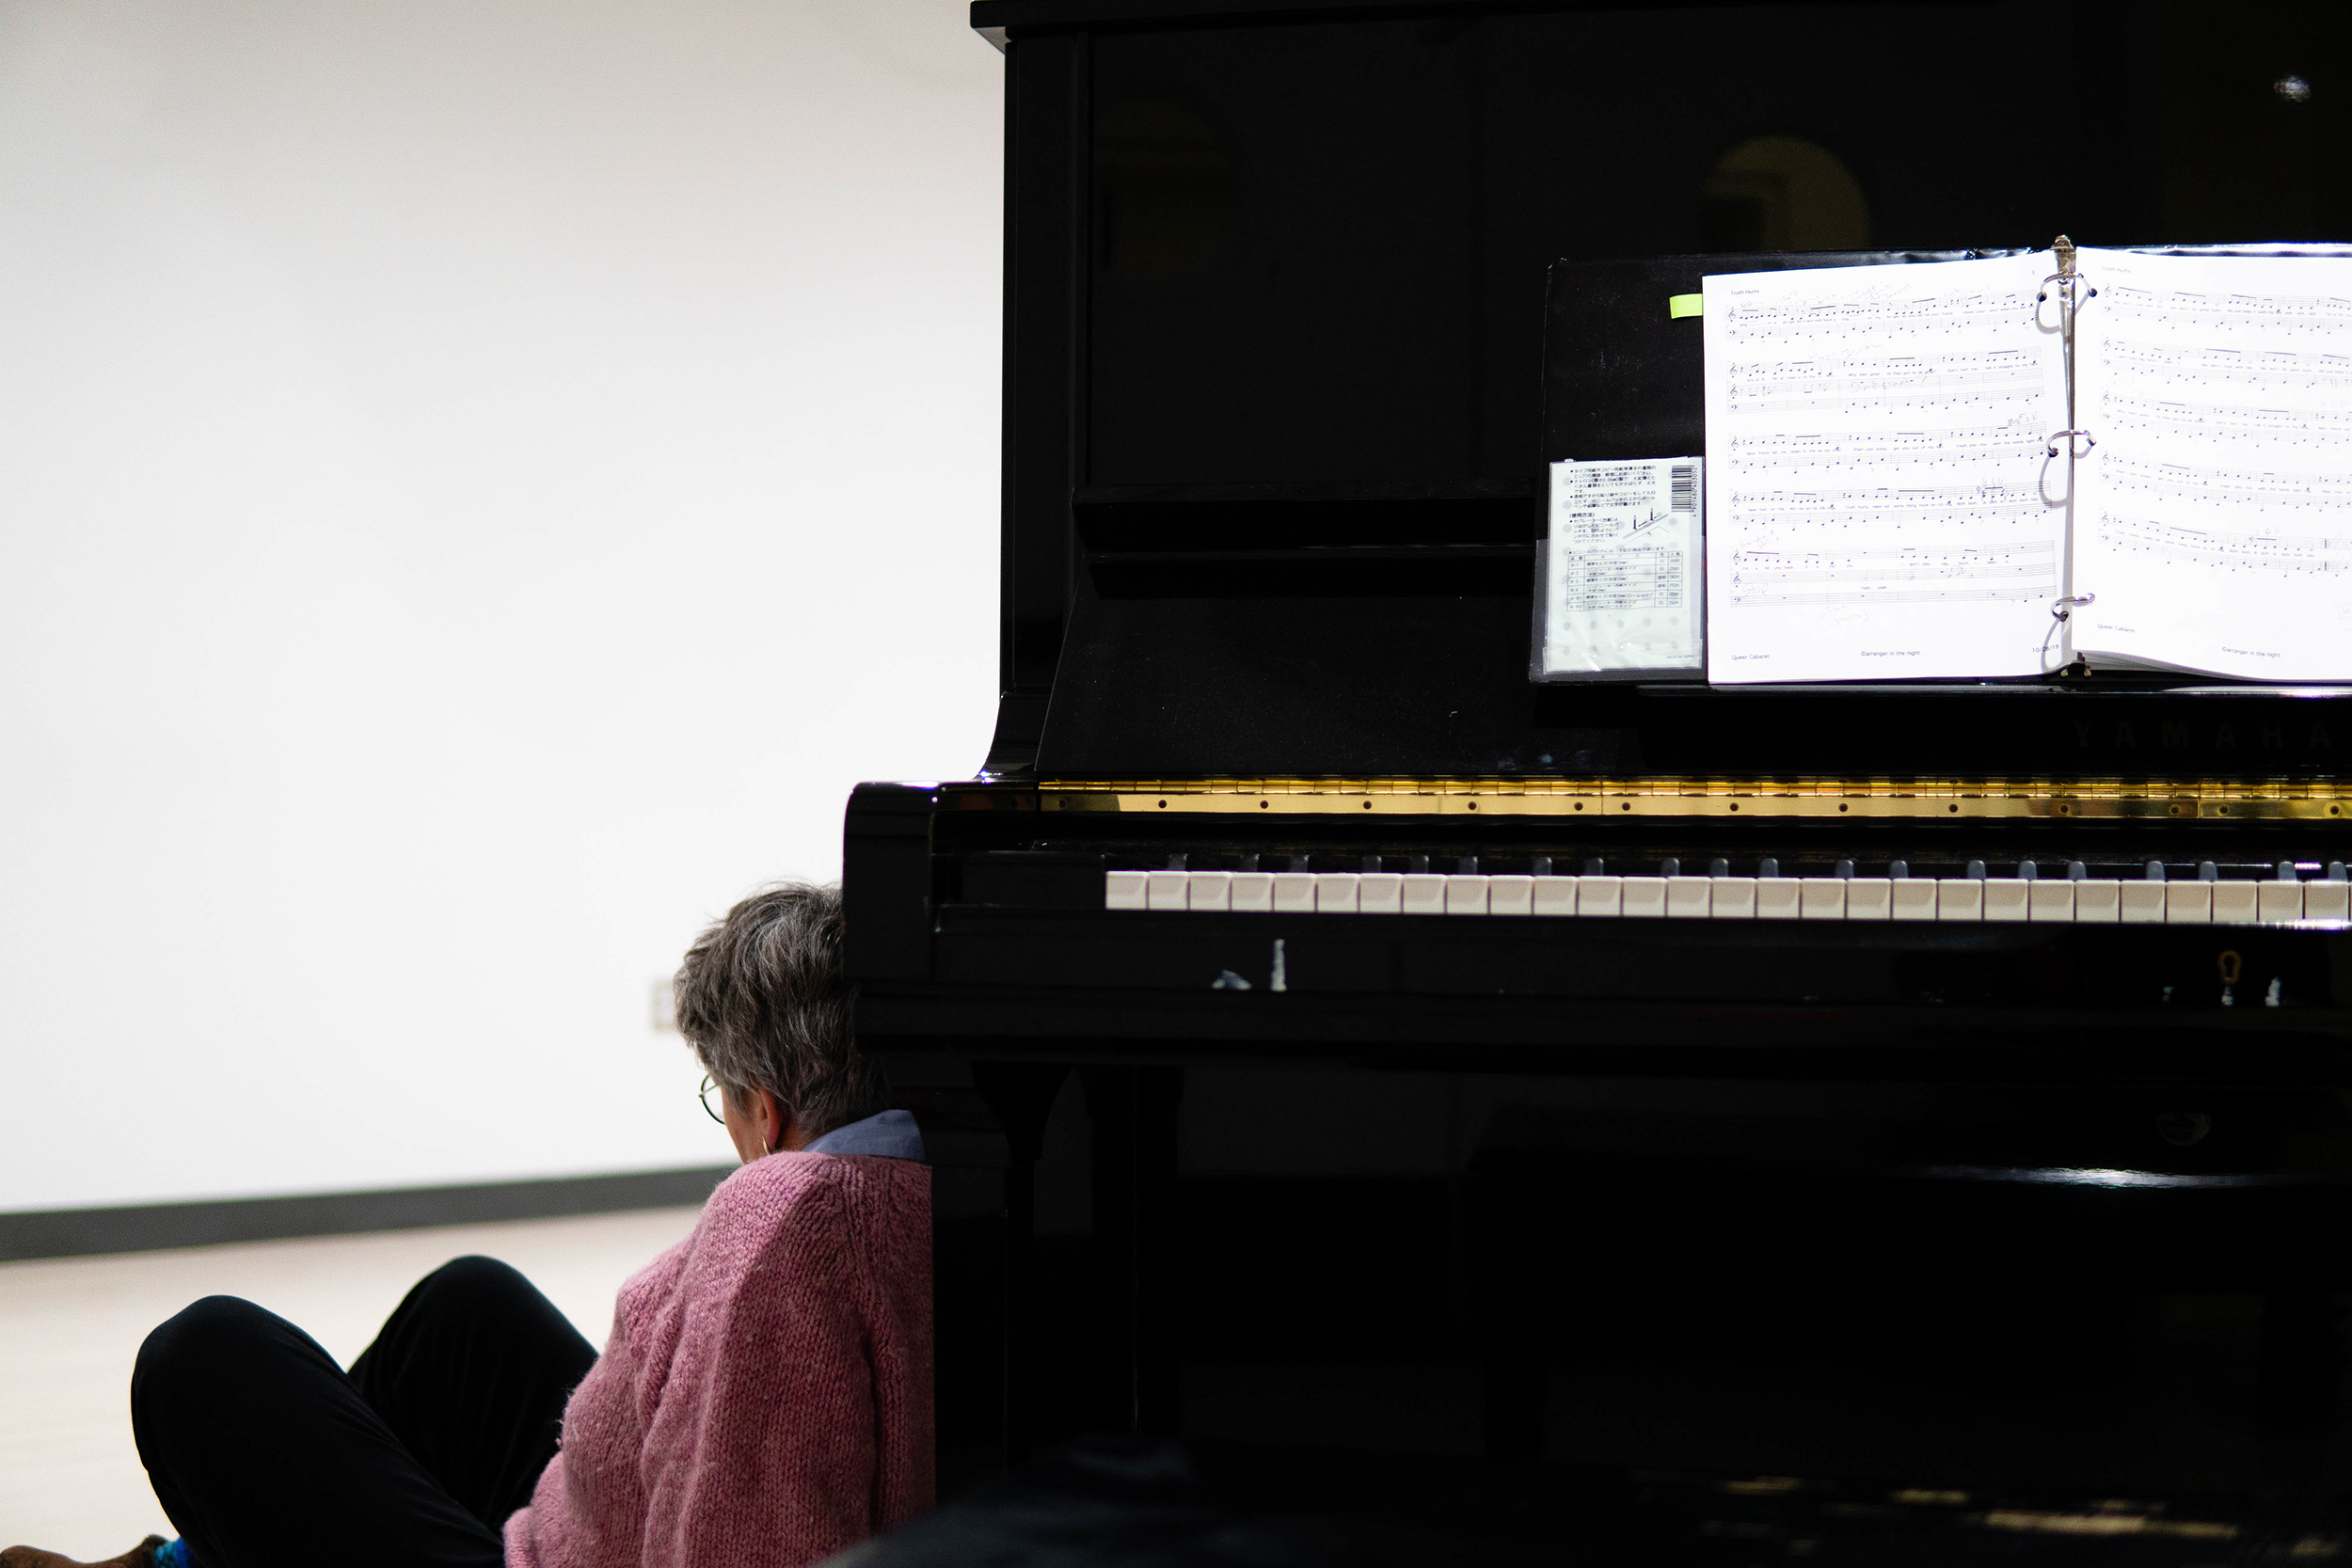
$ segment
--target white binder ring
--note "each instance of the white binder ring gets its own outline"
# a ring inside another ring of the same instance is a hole
[[[2076,595],[2071,594],[2059,597],[2052,604],[2052,613],[2055,619],[2062,622],[2070,620],[2074,610],[2078,607],[2088,607],[2095,602],[2096,594],[2092,593]]]
[[[2088,456],[2097,443],[2091,431],[2086,427],[2052,432],[2047,438],[2046,454],[2053,457],[2060,455],[2060,443],[2063,439],[2067,444],[2067,454],[2077,459]]]

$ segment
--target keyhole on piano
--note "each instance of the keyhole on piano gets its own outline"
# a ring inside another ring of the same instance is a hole
[[[2221,1005],[2226,1006],[2234,1006],[2233,987],[2242,974],[2242,958],[2235,950],[2226,950],[2218,956],[2217,969],[2223,984]]]

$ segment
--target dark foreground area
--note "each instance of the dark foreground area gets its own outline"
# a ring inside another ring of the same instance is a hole
[[[847,1558],[860,1568],[924,1568],[990,1564],[1039,1568],[1248,1564],[1264,1568],[1577,1562],[1731,1568],[1766,1563],[1910,1564],[2075,1563],[2175,1565],[2336,1562],[2352,1544],[2352,1510],[2342,1497],[2111,1497],[1909,1484],[1899,1479],[1842,1480],[1643,1470],[1534,1463],[1516,1465],[1244,1445],[1094,1438],[1082,1440]]]

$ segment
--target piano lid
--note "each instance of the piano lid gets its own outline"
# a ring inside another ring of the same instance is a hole
[[[1694,266],[1756,265],[1755,251],[2037,246],[2061,230],[2099,243],[2215,240],[2308,230],[2328,192],[2249,193],[2227,172],[2271,135],[2244,101],[2273,24],[2210,5],[2137,28],[2090,0],[1859,6],[1245,5],[1230,0],[982,0],[973,23],[1009,40],[1002,701],[990,772],[1046,778],[1688,776],[2330,778],[2352,737],[2352,711],[2336,691],[2213,693],[2172,676],[1910,690],[1536,687],[1526,678],[1533,565],[1546,459],[1545,373],[1578,320],[1607,305],[1586,266],[1576,297],[1545,294],[1556,263],[1679,256]],[[2106,129],[2098,179],[2052,177],[2046,139],[2051,103]],[[1843,170],[1833,193],[1774,197],[1770,165],[1795,139],[1807,150],[1789,168]],[[1638,412],[1602,375],[1585,388],[1592,419]],[[2099,50],[2018,45],[2099,28]]]

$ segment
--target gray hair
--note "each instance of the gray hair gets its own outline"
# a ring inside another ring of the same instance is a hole
[[[811,1137],[889,1108],[884,1075],[856,1049],[852,1028],[853,989],[844,974],[842,904],[838,887],[788,882],[769,887],[741,901],[694,941],[672,984],[677,1026],[713,1079],[738,1095],[754,1086],[772,1094]]]

